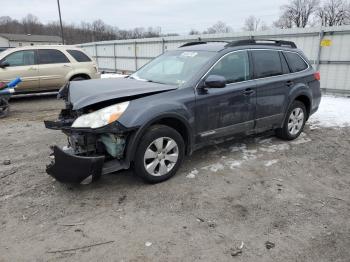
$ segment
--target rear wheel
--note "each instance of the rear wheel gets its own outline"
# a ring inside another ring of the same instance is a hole
[[[135,157],[135,173],[148,182],[152,183],[156,183],[164,181],[175,175],[181,164],[184,158],[185,146],[182,136],[174,129],[163,125],[156,125],[149,128],[149,129],[141,139],[141,141],[137,149]]]
[[[302,102],[298,101],[294,101],[288,110],[285,121],[282,128],[276,130],[276,135],[280,138],[287,140],[292,140],[297,138],[303,130],[306,120],[307,114],[305,106]]]
[[[75,76],[77,77],[73,77],[70,81],[78,81],[87,80],[87,78],[80,76]]]

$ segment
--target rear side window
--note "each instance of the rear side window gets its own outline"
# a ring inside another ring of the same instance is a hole
[[[82,52],[78,50],[67,50],[68,53],[78,62],[91,62],[91,60],[87,55]]]
[[[297,72],[302,71],[306,69],[307,69],[308,65],[306,63],[298,54],[290,52],[283,52],[286,58],[290,68],[292,72]]]
[[[241,51],[237,52],[234,52],[227,55],[222,58],[213,68],[208,75],[219,75],[225,77],[227,84],[232,83],[243,81],[250,79],[249,59],[247,51]]]
[[[254,64],[255,76],[256,78],[260,78],[273,76],[282,75],[283,73],[281,61],[280,56],[278,51],[262,50],[254,50],[256,51],[252,51],[253,63]]]
[[[67,63],[71,62],[69,60],[61,51],[53,49],[38,49],[39,64],[50,64],[63,63]]]

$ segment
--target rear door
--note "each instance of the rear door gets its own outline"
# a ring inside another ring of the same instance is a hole
[[[221,137],[238,133],[243,133],[251,131],[254,126],[255,105],[256,101],[255,85],[255,81],[251,81],[251,74],[248,51],[236,51],[225,55],[220,59],[208,73],[204,79],[211,75],[219,75],[225,77],[227,85],[223,88],[197,88],[196,105],[196,125],[198,137],[198,142],[213,138]]]
[[[59,50],[55,49],[38,49],[39,72],[40,90],[54,90],[58,89],[64,85],[66,81],[66,76],[73,68],[70,61],[64,53]]]
[[[0,82],[9,82],[17,77],[21,77],[22,81],[18,86],[16,90],[19,92],[35,91],[39,89],[38,66],[36,62],[35,50],[21,50],[23,51],[18,51],[11,53],[4,58],[0,61],[1,63],[5,62],[9,63],[9,66],[4,68],[0,68]]]
[[[277,50],[268,50],[263,49],[259,50],[253,50],[251,51],[254,70],[254,79],[256,79],[256,91],[257,95],[256,116],[256,128],[258,132],[280,126],[284,117],[284,110],[288,100],[289,87],[293,84],[286,76],[289,72],[288,66],[281,52]]]

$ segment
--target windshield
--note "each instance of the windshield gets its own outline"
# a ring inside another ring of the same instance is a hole
[[[213,57],[215,56],[216,52],[200,51],[170,51],[156,58],[136,72],[129,77],[133,79],[154,82],[165,84],[176,85],[180,86],[184,84],[194,76],[200,69],[204,65]]]

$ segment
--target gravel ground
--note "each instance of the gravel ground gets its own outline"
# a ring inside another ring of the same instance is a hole
[[[74,187],[60,184],[45,174],[45,166],[49,161],[49,144],[65,145],[65,138],[61,133],[44,129],[42,120],[55,118],[63,104],[51,97],[12,100],[12,111],[9,117],[1,120],[0,163],[0,261],[318,261],[349,261],[350,253],[350,128],[311,128],[307,125],[301,137],[293,142],[282,141],[268,134],[227,142],[200,150],[187,160],[176,176],[170,180],[156,185],[145,184],[130,171],[107,175],[95,184]]]

